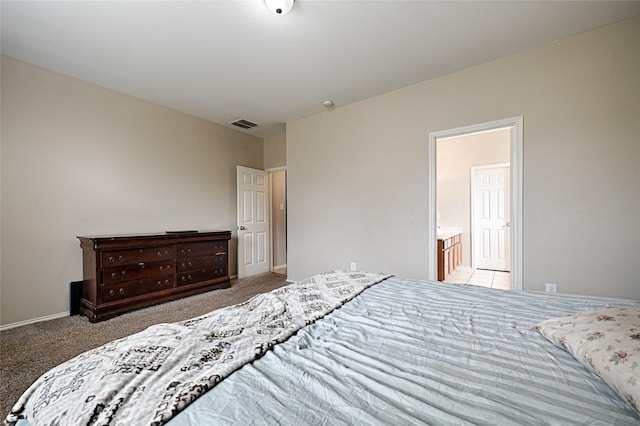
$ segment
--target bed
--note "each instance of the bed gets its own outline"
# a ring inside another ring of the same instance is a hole
[[[640,359],[640,301],[531,292],[514,292],[391,277],[387,275],[330,271],[239,304],[185,322],[153,326],[154,333],[141,332],[145,347],[155,347],[152,355],[137,367],[123,361],[137,344],[136,335],[125,338],[125,356],[117,341],[78,357],[44,375],[20,398],[5,423],[19,425],[61,424],[248,425],[252,424],[307,425],[534,425],[541,424],[640,425],[636,380],[640,381],[636,359]],[[181,354],[171,363],[160,349],[184,329],[189,333],[205,324],[196,340],[205,340],[217,350],[192,349],[186,336],[179,337]],[[601,345],[621,330],[634,347],[607,353]],[[160,380],[155,376],[167,366],[193,375],[190,380],[172,376]],[[235,344],[242,334],[253,334],[246,351]],[[613,375],[598,366],[600,357],[616,368]],[[249,333],[252,316],[268,321]],[[176,398],[179,383],[197,384]],[[114,375],[126,377],[120,384],[109,384]],[[105,350],[116,355],[104,361]],[[111,363],[100,372],[99,362]],[[143,390],[158,393],[147,398]],[[231,318],[236,327],[225,326]],[[150,354],[138,354],[139,360]]]

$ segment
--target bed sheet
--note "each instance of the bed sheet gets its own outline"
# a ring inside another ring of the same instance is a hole
[[[368,289],[344,306],[303,329],[262,357],[238,370],[170,421],[169,426],[202,425],[424,425],[639,425],[640,417],[597,376],[582,366],[567,352],[549,342],[532,328],[535,323],[548,318],[569,315],[578,311],[609,306],[640,305],[639,301],[529,292],[515,292],[403,279],[391,278]]]

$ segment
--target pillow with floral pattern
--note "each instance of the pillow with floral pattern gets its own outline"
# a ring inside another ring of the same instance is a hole
[[[571,353],[578,361],[597,374],[632,407],[640,414],[640,306],[625,306],[621,307],[606,308],[580,312],[570,316],[550,319],[539,323],[533,327],[549,340]]]

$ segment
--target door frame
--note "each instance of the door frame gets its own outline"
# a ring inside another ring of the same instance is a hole
[[[286,175],[287,168],[285,165],[280,167],[268,168],[264,170],[268,173],[269,179],[269,185],[270,191],[269,204],[269,208],[270,214],[273,210],[273,186],[272,175],[274,172],[285,171],[285,193],[286,195],[287,177],[287,173]],[[270,240],[269,242],[271,250],[270,253],[270,271],[274,271],[275,267],[286,266],[288,265],[274,265],[274,243],[273,220],[273,214],[270,215],[270,221],[269,225],[270,233]],[[287,229],[285,225],[285,252],[288,246],[288,240]],[[285,194],[285,203],[287,203],[287,198]]]
[[[511,168],[510,163],[497,163],[495,164],[490,164],[475,166],[471,166],[471,205],[470,203],[471,211],[470,220],[471,258],[471,266],[472,270],[476,270],[476,261],[478,258],[478,253],[480,249],[478,242],[476,226],[476,216],[478,213],[476,208],[477,194],[478,187],[476,182],[478,170],[506,168]],[[511,258],[509,258],[509,271],[511,271]],[[511,238],[511,232],[509,232],[509,238]],[[509,256],[511,256],[511,250],[509,250]],[[511,242],[509,240],[509,246],[511,246]],[[509,222],[511,222],[511,218],[509,218]],[[511,195],[511,190],[508,194]]]
[[[428,279],[435,281],[437,277],[437,239],[436,235],[437,219],[437,143],[438,139],[506,128],[510,128],[510,164],[511,198],[510,202],[511,222],[510,234],[511,242],[510,252],[511,260],[510,286],[511,290],[523,290],[523,148],[523,115],[509,118],[429,133],[428,162],[428,245],[427,249]]]

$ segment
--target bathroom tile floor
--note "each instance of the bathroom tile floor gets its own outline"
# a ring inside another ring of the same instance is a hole
[[[510,289],[510,272],[476,269],[475,271],[466,271],[456,270],[444,281],[448,283],[475,285],[489,288],[504,289],[506,290]]]

